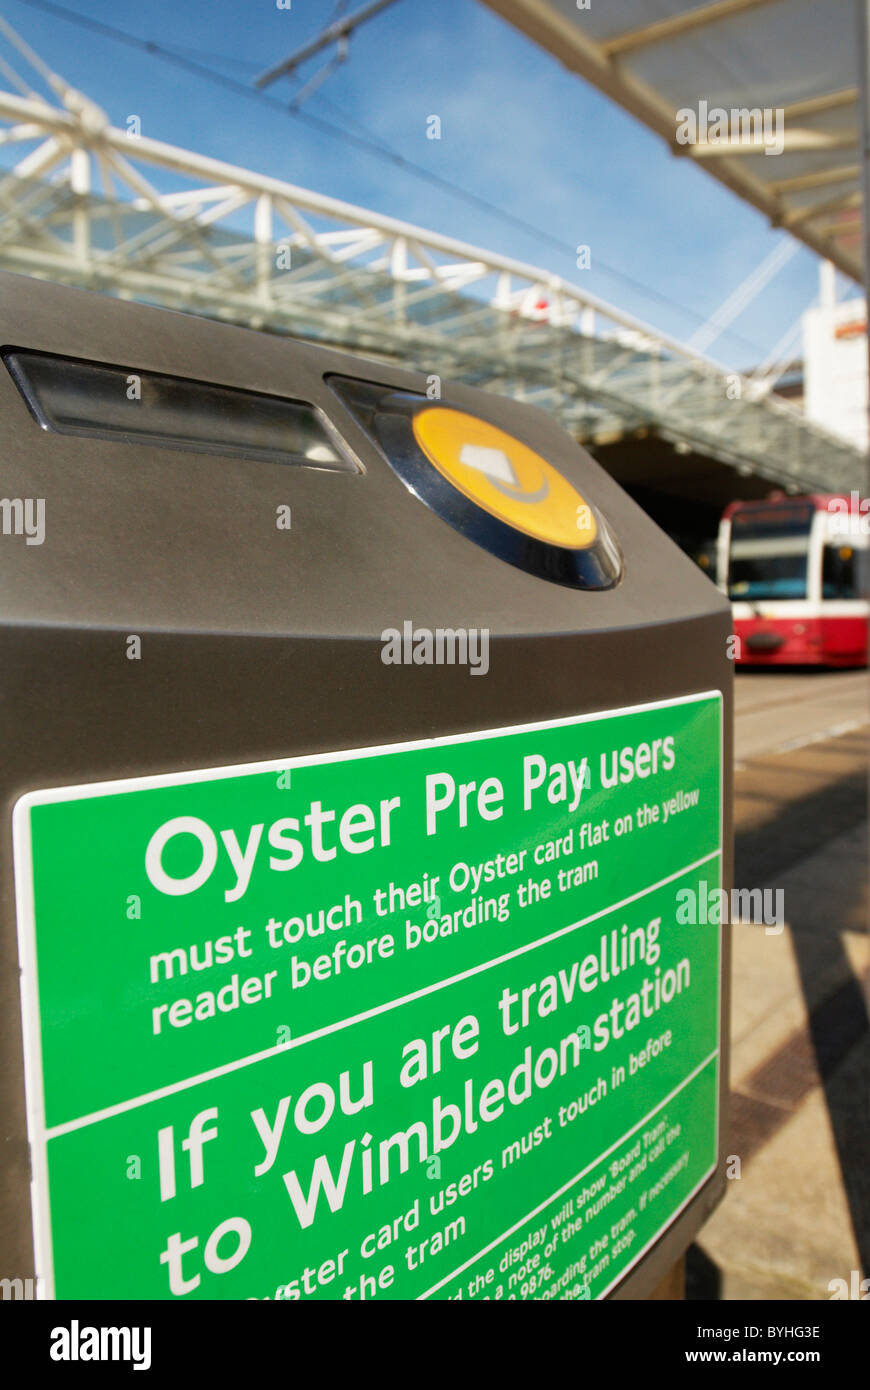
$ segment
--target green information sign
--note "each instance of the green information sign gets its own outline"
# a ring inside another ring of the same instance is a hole
[[[719,1054],[721,811],[721,695],[709,692],[666,703],[428,741],[31,793],[16,805],[14,824],[37,1270],[48,1296],[147,1299],[598,1298],[612,1288],[679,1214],[716,1167]]]

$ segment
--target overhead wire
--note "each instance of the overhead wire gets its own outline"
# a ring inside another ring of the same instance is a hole
[[[486,198],[460,186],[392,149],[368,131],[356,117],[344,111],[321,93],[318,100],[364,133],[358,135],[346,126],[338,126],[291,101],[285,102],[267,92],[258,90],[189,56],[190,50],[183,46],[142,38],[101,20],[73,11],[54,0],[16,0],[19,4],[53,14],[188,71],[237,94],[264,103],[326,135],[362,149],[431,184],[558,251],[562,255],[576,256],[576,250],[548,231],[500,207]],[[705,315],[640,281],[596,256],[596,269],[644,296],[686,316],[702,326],[708,322]],[[764,350],[729,327],[721,335],[755,354]],[[215,61],[239,64],[245,60],[212,54]]]

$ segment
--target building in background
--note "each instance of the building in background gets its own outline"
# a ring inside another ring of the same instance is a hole
[[[866,301],[858,296],[837,302],[834,267],[827,261],[820,269],[820,305],[807,311],[803,318],[804,370],[804,410],[809,420],[849,440],[863,450],[868,449],[867,322]]]

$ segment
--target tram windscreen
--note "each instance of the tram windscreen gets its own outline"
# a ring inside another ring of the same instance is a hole
[[[737,601],[805,599],[807,595],[810,532],[814,510],[812,504],[802,502],[787,506],[771,506],[736,513],[732,516],[728,592],[731,599]]]

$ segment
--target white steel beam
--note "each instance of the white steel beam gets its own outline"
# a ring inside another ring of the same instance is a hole
[[[474,380],[499,382],[552,403],[568,422],[622,420],[626,429],[649,425],[751,467],[765,477],[775,474],[812,485],[846,486],[860,472],[860,456],[851,446],[811,427],[793,406],[773,398],[725,411],[725,371],[694,345],[681,343],[564,279],[527,263],[219,161],[112,128],[94,105],[65,91],[68,110],[28,97],[0,91],[0,122],[40,143],[0,183],[0,262],[12,268],[209,314],[214,317],[301,334],[408,362],[454,368]],[[161,193],[161,174],[190,180],[190,188]],[[277,247],[291,247],[291,268],[277,267]],[[253,234],[236,229],[241,214],[249,216]],[[796,439],[802,440],[808,462],[799,468]]]
[[[713,2],[650,23],[644,26],[622,33],[602,42],[601,49],[610,58],[653,44],[680,37],[685,34],[771,3],[776,0],[713,0]]]

